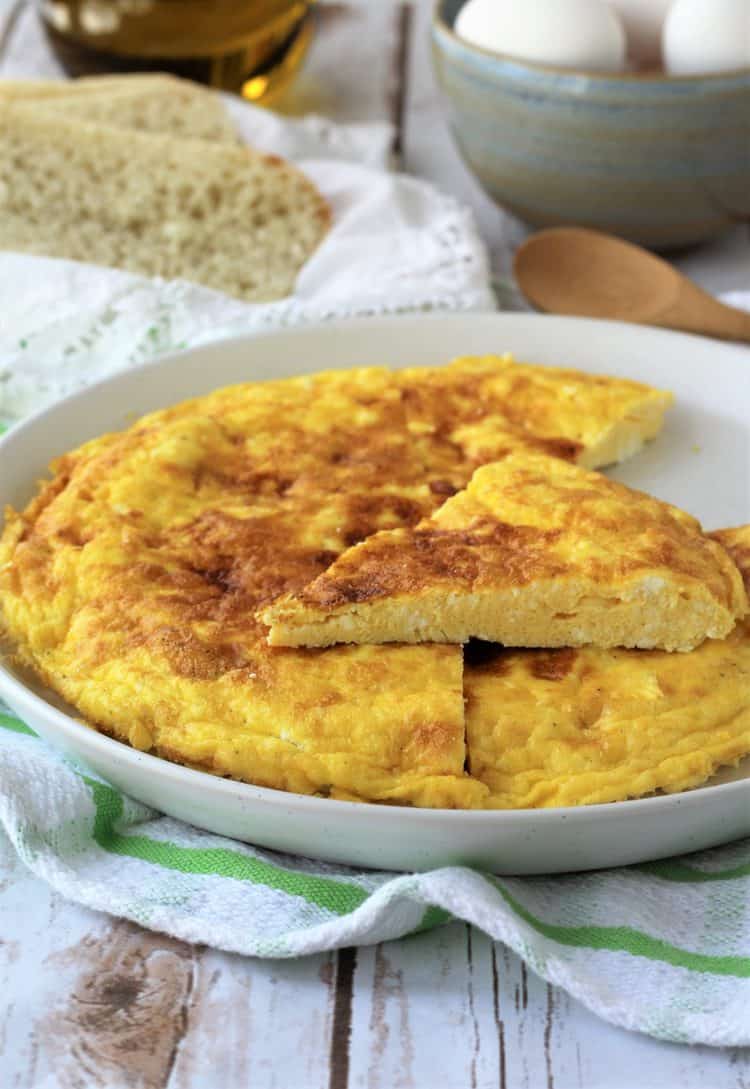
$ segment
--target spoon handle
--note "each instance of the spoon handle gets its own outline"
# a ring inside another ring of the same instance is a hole
[[[750,343],[750,313],[722,303],[690,281],[683,280],[676,298],[656,316],[656,324],[721,339]]]
[[[725,304],[720,304],[717,308],[717,316],[720,320],[721,325],[713,335],[729,339],[750,343],[750,313]]]

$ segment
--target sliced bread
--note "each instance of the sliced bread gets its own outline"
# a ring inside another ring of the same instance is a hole
[[[184,84],[175,83],[149,89],[133,88],[118,88],[111,91],[93,94],[61,95],[35,101],[34,108],[59,115],[136,131],[167,134],[217,142],[238,144],[240,140],[218,95],[214,92]]]
[[[0,99],[17,102],[68,117],[140,131],[162,133],[227,143],[239,143],[239,137],[218,94],[197,84],[167,76],[118,77],[108,80],[103,77],[68,82],[58,81],[42,84],[31,82],[24,94],[25,83],[0,84]]]
[[[21,100],[51,98],[63,96],[99,94],[126,89],[150,89],[161,90],[165,85],[180,84],[184,85],[189,82],[163,73],[133,73],[129,74],[95,76],[69,80],[0,79],[0,100]]]
[[[116,267],[147,275],[189,279],[252,302],[279,299],[291,293],[297,274],[323,238],[330,221],[328,205],[311,181],[290,163],[243,148],[136,132],[54,116],[21,104],[0,106],[0,248],[56,256]]]

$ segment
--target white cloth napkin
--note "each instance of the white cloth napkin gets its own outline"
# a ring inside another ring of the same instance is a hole
[[[0,420],[7,423],[115,371],[182,348],[243,333],[344,317],[425,310],[494,310],[486,256],[469,211],[425,182],[386,171],[392,130],[386,123],[338,125],[318,117],[290,120],[230,98],[230,110],[244,138],[254,146],[291,158],[313,179],[333,208],[333,229],[301,272],[292,297],[272,304],[248,304],[186,281],[162,281],[75,262],[3,252],[0,256]]]

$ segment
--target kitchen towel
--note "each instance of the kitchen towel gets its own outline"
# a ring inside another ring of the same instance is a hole
[[[457,866],[411,875],[357,870],[274,853],[210,834],[164,816],[125,796],[76,763],[64,759],[4,708],[0,713],[0,823],[25,865],[67,898],[185,940],[259,957],[292,957],[331,949],[390,940],[459,919],[472,923],[519,954],[534,972],[563,988],[609,1022],[671,1041],[720,1045],[750,1045],[750,844],[748,840],[683,858],[593,873],[545,877],[501,878]]]

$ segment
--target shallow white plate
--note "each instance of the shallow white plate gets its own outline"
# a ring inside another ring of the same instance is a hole
[[[696,338],[619,324],[531,315],[466,315],[362,321],[233,341],[198,349],[116,376],[58,404],[12,430],[0,443],[0,504],[25,505],[51,458],[105,431],[126,427],[136,416],[229,383],[359,365],[386,364],[393,366],[440,363],[458,354],[511,351],[528,360],[641,379],[676,391],[679,400],[662,435],[645,452],[614,472],[618,478],[690,510],[710,529],[750,521],[750,350]],[[208,830],[272,848],[359,866],[415,870],[462,861],[504,873],[547,873],[628,864],[704,848],[750,834],[750,760],[705,787],[677,795],[579,808],[496,812],[425,810],[340,802],[283,793],[216,778],[138,752],[77,723],[53,693],[0,664],[0,694],[42,737],[80,758],[123,791],[159,810]]]

